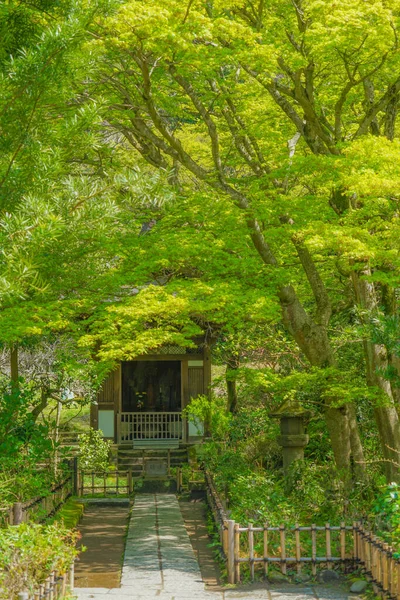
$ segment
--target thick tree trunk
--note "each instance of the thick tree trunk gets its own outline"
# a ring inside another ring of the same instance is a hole
[[[304,309],[291,286],[280,289],[280,297],[284,322],[299,346],[313,366],[317,366],[321,368],[334,366],[334,359],[328,336],[326,327],[314,322]],[[325,400],[325,417],[337,468],[347,477],[351,469],[351,453],[350,428],[347,406],[334,406],[338,403],[336,398],[330,398]],[[361,447],[361,443],[356,425],[353,423],[353,435],[358,438],[357,445]]]
[[[353,468],[356,481],[360,481],[365,480],[367,475],[366,470],[366,465],[364,453],[359,434],[357,422],[356,411],[353,404],[349,404],[347,407],[347,411],[349,426],[351,453],[353,461]]]
[[[377,424],[383,456],[385,461],[385,472],[388,481],[400,481],[400,419],[395,405],[390,382],[379,374],[387,369],[389,362],[386,348],[382,345],[374,343],[369,339],[365,339],[363,343],[368,385],[380,388],[386,397],[386,403],[380,406],[376,406],[374,410],[375,419]],[[368,267],[361,273],[354,273],[352,277],[356,297],[360,307],[372,312],[377,308],[378,302],[376,291],[373,283],[361,278],[360,275],[365,276],[371,275]]]

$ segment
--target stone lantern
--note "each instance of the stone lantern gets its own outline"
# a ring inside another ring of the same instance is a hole
[[[304,447],[308,444],[309,436],[304,432],[305,427],[304,420],[312,415],[312,412],[303,408],[297,400],[292,398],[287,400],[274,412],[268,414],[272,418],[280,418],[280,428],[281,434],[278,439],[278,444],[282,447],[283,459],[283,465],[285,472],[294,461],[304,460]]]

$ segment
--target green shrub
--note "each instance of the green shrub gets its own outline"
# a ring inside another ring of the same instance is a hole
[[[111,449],[111,441],[103,439],[102,431],[91,428],[88,432],[80,435],[79,438],[79,462],[80,466],[83,470],[98,471],[104,471],[108,469]]]
[[[29,524],[24,523],[18,526],[11,526],[5,529],[0,529],[0,600],[15,600],[19,592],[27,591],[32,595],[39,585],[44,582],[53,570],[63,573],[68,571],[78,553],[75,546],[80,534],[68,530],[60,524],[47,525]]]

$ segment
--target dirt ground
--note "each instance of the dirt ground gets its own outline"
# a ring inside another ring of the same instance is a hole
[[[79,559],[75,564],[75,587],[96,587],[115,588],[120,587],[120,580],[129,510],[128,506],[117,505],[113,506],[103,506],[87,505],[85,512],[79,528],[82,536],[81,544],[87,547],[86,552],[82,553]]]
[[[215,559],[213,549],[208,546],[212,541],[208,534],[206,522],[206,504],[205,500],[199,499],[194,500],[180,500],[180,507],[187,531],[196,557],[199,563],[203,581],[209,589],[215,589],[219,588],[221,581],[221,576],[218,564]]]

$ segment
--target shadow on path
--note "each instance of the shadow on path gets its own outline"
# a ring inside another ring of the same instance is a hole
[[[120,581],[124,550],[129,506],[98,506],[89,504],[86,508],[82,521],[79,527],[82,537],[81,543],[88,549],[81,554],[75,568],[75,587],[80,588],[85,587],[102,588],[106,587],[113,588],[120,588]]]

